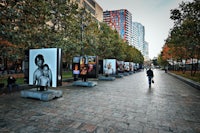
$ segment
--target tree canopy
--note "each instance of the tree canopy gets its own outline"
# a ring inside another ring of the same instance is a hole
[[[53,47],[62,48],[65,61],[70,62],[73,56],[82,54],[91,55],[98,55],[100,59],[107,58],[115,58],[121,60],[136,61],[136,63],[143,62],[143,57],[140,52],[136,49],[132,47],[128,46],[128,44],[119,37],[119,34],[104,23],[100,23],[94,18],[90,14],[87,10],[78,8],[78,4],[68,1],[70,0],[37,0],[35,1],[31,0],[21,1],[11,0],[9,1],[4,1],[0,3],[0,14],[1,18],[0,23],[0,43],[1,47],[8,48],[4,46],[5,42],[6,41],[13,45],[13,46],[8,47],[13,51],[13,55],[23,58],[25,50],[32,48],[49,48]],[[0,56],[9,57],[10,55],[8,52],[4,53],[7,56],[3,56],[2,50],[1,48]],[[80,53],[82,49],[85,53]]]
[[[171,28],[170,36],[168,37],[166,42],[171,49],[175,49],[173,52],[173,58],[177,59],[178,58],[199,58],[200,56],[200,16],[200,2],[199,0],[195,0],[192,2],[183,2],[180,4],[178,9],[175,9],[171,10],[171,15],[170,17],[173,21],[174,19],[174,26],[172,30]],[[176,53],[179,51],[181,51],[180,53]]]
[[[164,45],[160,55],[159,56],[159,60],[161,63],[166,65],[166,61],[170,59],[176,60],[197,59],[197,62],[200,58],[200,9],[200,2],[199,0],[195,0],[191,2],[184,2],[180,3],[178,8],[174,9],[171,10],[171,14],[170,19],[174,20],[174,26],[171,30],[169,36],[166,40],[166,44]],[[191,71],[193,69],[193,65],[192,63],[192,67]]]

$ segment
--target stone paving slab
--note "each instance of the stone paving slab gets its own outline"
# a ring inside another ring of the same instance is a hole
[[[48,101],[52,100],[56,98],[62,97],[63,93],[62,91],[58,90],[54,90],[50,89],[43,91],[38,91],[37,88],[34,88],[26,90],[21,90],[21,97],[26,98],[33,98],[38,99],[44,101]]]
[[[123,78],[125,76],[122,74],[117,74],[115,75],[111,75],[112,77],[119,78]]]
[[[87,82],[79,81],[74,81],[73,84],[73,86],[78,86],[89,87],[93,87],[97,85],[97,82],[91,81],[85,81]]]
[[[43,102],[38,100],[21,98],[19,92],[16,92],[10,95],[5,95],[0,97],[0,132],[26,133],[43,132],[53,133],[57,132],[62,133],[200,133],[200,91],[181,81],[163,72],[165,71],[154,70],[155,76],[154,78],[155,82],[149,90],[148,85],[148,80],[145,71],[136,73],[122,78],[118,78],[114,81],[110,82],[106,81],[97,81],[99,86],[85,88],[68,84],[57,89],[63,91],[63,97],[47,102]]]
[[[124,76],[128,76],[130,74],[128,72],[124,72],[123,74]]]
[[[109,76],[99,76],[99,78],[97,79],[107,81],[112,81],[116,79],[115,77]]]

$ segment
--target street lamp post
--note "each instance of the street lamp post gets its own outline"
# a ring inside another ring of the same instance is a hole
[[[81,13],[81,56],[85,55],[84,54],[84,47],[83,42],[84,30],[85,26],[83,22],[84,20],[84,16],[85,12],[84,9]]]
[[[81,55],[82,57],[84,53],[83,44],[83,29],[84,31],[83,22],[83,16],[81,16]]]

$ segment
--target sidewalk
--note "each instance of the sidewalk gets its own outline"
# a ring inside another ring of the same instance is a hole
[[[154,70],[154,78],[155,82],[150,90],[148,87],[147,77],[145,72],[140,72],[111,81],[97,81],[98,85],[94,87],[78,87],[74,86],[70,83],[54,89],[63,90],[63,97],[47,102],[40,101],[35,99],[20,98],[20,92],[16,92],[11,95],[5,95],[0,97],[0,131],[4,133],[8,132],[19,133],[39,132],[44,133],[103,133],[200,133],[200,91],[176,78],[159,70]]]
[[[178,75],[170,72],[168,71],[167,73],[172,76],[177,78],[186,83],[197,89],[200,89],[200,83],[194,81]],[[72,78],[64,79],[62,84],[65,85],[71,82],[73,82],[73,76]],[[24,84],[20,85],[20,87],[21,91],[22,90],[28,87],[29,88],[30,88],[28,84]],[[21,74],[15,74],[15,77],[23,77],[23,74],[19,73]]]

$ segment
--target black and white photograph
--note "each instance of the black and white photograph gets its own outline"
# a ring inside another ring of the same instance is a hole
[[[57,85],[57,49],[55,48],[50,48],[46,49],[32,49],[30,50],[29,63],[29,83],[30,85],[45,86],[49,86],[56,87]]]

